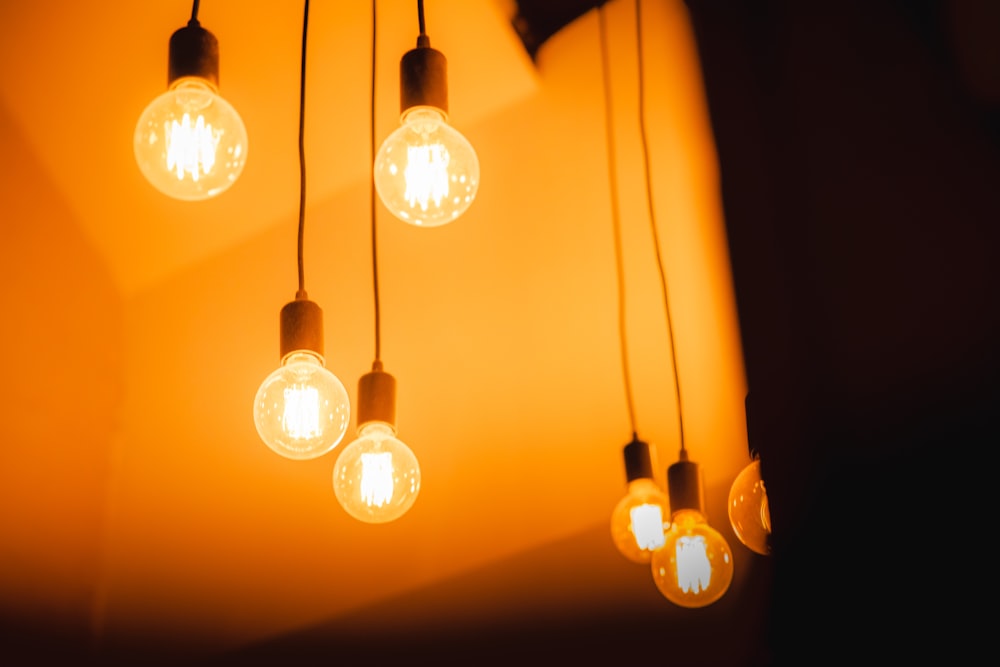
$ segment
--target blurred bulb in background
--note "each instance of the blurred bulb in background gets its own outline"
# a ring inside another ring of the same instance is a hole
[[[770,541],[771,533],[771,522],[765,485],[761,476],[760,461],[756,458],[738,474],[731,487],[728,502],[728,515],[734,532],[740,541],[751,550],[762,555],[769,555],[771,551]]]
[[[141,114],[135,129],[133,145],[136,161],[145,178],[163,194],[179,200],[203,200],[217,195],[229,188],[243,172],[246,161],[248,143],[245,125],[233,106],[218,94],[218,43],[214,36],[192,19],[188,25],[176,31],[170,39],[168,89],[152,101]]]
[[[653,552],[665,544],[665,531],[668,527],[669,499],[652,477],[652,464],[649,444],[634,438],[624,449],[624,453],[628,488],[626,495],[618,502],[611,515],[611,532],[614,543],[619,552],[629,560],[638,563],[649,563]]]

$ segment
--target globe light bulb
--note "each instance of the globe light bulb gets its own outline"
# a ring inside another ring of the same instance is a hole
[[[246,162],[248,143],[245,125],[234,107],[218,94],[218,45],[213,35],[193,21],[173,34],[170,43],[168,89],[149,104],[139,117],[134,134],[134,154],[141,172],[156,189],[172,198],[191,201],[207,199],[227,190],[242,173]]]
[[[374,171],[375,186],[381,200],[390,212],[404,222],[423,227],[440,226],[456,219],[467,210],[475,198],[479,183],[479,165],[476,153],[466,138],[448,124],[444,113],[432,107],[417,107],[402,114],[402,125],[385,139],[376,157]]]
[[[769,555],[771,551],[770,539],[771,535],[771,522],[765,485],[761,476],[760,461],[756,458],[738,474],[731,487],[728,502],[728,515],[734,532],[740,541],[751,550],[762,555]]]
[[[653,552],[665,544],[665,531],[669,526],[669,499],[652,477],[652,466],[649,444],[634,438],[624,449],[624,453],[628,488],[626,495],[616,504],[611,516],[611,531],[613,542],[621,554],[631,561],[642,564],[649,563]]]
[[[416,500],[420,490],[421,474],[417,460],[411,449],[397,438],[394,423],[395,401],[395,379],[383,370],[377,361],[373,371],[360,378],[358,396],[358,437],[341,451],[334,466],[333,485],[337,500],[351,516],[363,522],[377,524],[395,520],[407,512]]]
[[[406,53],[401,62],[401,125],[384,140],[374,160],[373,177],[376,190],[385,207],[397,218],[414,226],[435,227],[449,223],[463,214],[475,199],[480,180],[478,157],[469,141],[448,123],[446,60],[442,53],[430,47],[427,35],[420,35],[416,48]]]
[[[313,459],[328,453],[342,441],[350,422],[350,402],[346,389],[340,380],[326,368],[321,353],[321,312],[315,303],[298,299],[282,308],[282,359],[280,367],[269,375],[260,386],[254,400],[254,421],[259,436],[268,447],[281,456],[295,460]]]
[[[734,563],[730,548],[724,537],[708,524],[704,511],[704,495],[700,467],[687,459],[687,452],[682,448],[680,460],[671,465],[667,471],[668,497],[672,509],[671,526],[666,534],[664,546],[652,553],[651,566],[654,582],[661,594],[673,603],[686,608],[704,607],[716,601],[726,593],[733,579]]]
[[[724,595],[731,583],[734,570],[733,558],[728,544],[721,534],[709,525],[698,510],[681,510],[673,514],[671,527],[667,532],[664,546],[652,554],[651,565],[655,584],[662,594],[673,603],[686,608],[704,607],[716,601]]]

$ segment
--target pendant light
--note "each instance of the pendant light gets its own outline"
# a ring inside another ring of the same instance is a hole
[[[652,553],[650,562],[654,583],[662,594],[673,603],[686,608],[704,607],[716,601],[725,594],[731,584],[734,568],[732,553],[724,537],[708,524],[704,506],[704,489],[700,465],[689,460],[686,448],[680,382],[668,289],[657,229],[650,174],[648,142],[646,133],[641,18],[641,0],[635,0],[635,15],[638,57],[639,123],[643,157],[647,207],[665,311],[677,412],[680,449],[679,460],[667,468],[667,490],[671,515],[663,546]]]
[[[385,523],[398,519],[412,507],[420,491],[421,473],[416,457],[410,448],[396,437],[396,379],[384,370],[381,359],[380,310],[377,261],[376,196],[373,182],[370,189],[370,210],[375,322],[375,359],[370,372],[362,376],[358,385],[357,426],[358,437],[341,451],[334,466],[333,485],[336,498],[348,514],[365,523]],[[376,4],[372,2],[371,154],[375,147],[374,124],[376,28]]]
[[[637,437],[628,360],[627,337],[625,327],[625,293],[616,169],[612,106],[611,102],[605,15],[602,6],[599,10],[602,62],[606,111],[605,116],[612,220],[615,240],[618,293],[618,318],[620,345],[626,402],[633,438],[623,449],[627,486],[627,493],[616,505],[611,514],[611,536],[618,551],[629,560],[641,564],[649,563],[653,552],[665,543],[665,529],[670,526],[666,522],[669,512],[668,499],[655,480],[650,445]]]
[[[479,164],[477,155],[468,140],[448,123],[447,61],[443,53],[432,48],[425,30],[423,0],[417,0],[419,31],[416,48],[405,53],[400,64],[400,88],[401,126],[389,135],[382,144],[374,160],[373,170],[375,187],[382,202],[394,216],[407,223],[423,227],[434,227],[446,224],[460,217],[474,201],[479,185]]]
[[[771,551],[771,520],[765,484],[761,472],[761,463],[758,455],[754,451],[751,455],[751,462],[737,476],[731,486],[727,505],[730,522],[734,532],[740,541],[751,550],[761,555],[769,555]]]
[[[134,152],[137,163],[145,178],[159,191],[173,198],[192,201],[208,199],[228,189],[242,173],[247,159],[247,134],[243,121],[232,105],[219,95],[219,51],[216,37],[201,26],[197,18],[199,2],[194,0],[190,22],[173,33],[169,41],[167,90],[152,101],[141,114],[134,132]]]
[[[294,300],[286,304],[280,311],[280,367],[268,376],[260,386],[254,400],[254,420],[259,435],[266,445],[281,456],[297,460],[313,459],[329,452],[342,440],[350,421],[350,404],[348,395],[341,381],[325,367],[322,311],[319,305],[309,299],[305,288],[303,258],[305,191],[304,129],[306,44],[309,4],[306,0],[303,23],[298,147],[300,167],[300,192],[298,230],[298,288]]]

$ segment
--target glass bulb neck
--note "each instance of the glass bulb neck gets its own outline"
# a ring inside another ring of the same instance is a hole
[[[448,117],[446,113],[438,107],[422,105],[408,108],[403,111],[400,117],[401,126],[411,123],[425,122],[444,123],[448,123]]]
[[[395,437],[395,428],[388,423],[376,421],[367,423],[361,426],[359,430],[359,437],[363,438],[367,438],[375,440],[382,440],[391,437]]]

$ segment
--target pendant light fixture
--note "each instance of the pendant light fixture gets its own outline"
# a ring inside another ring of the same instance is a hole
[[[400,88],[401,126],[389,135],[382,144],[374,161],[374,183],[381,201],[394,216],[410,224],[423,227],[441,226],[455,220],[467,210],[475,198],[480,181],[478,157],[468,140],[448,123],[447,61],[443,53],[432,48],[425,30],[423,0],[417,0],[419,31],[416,48],[405,53],[400,64]]]
[[[700,465],[689,460],[686,448],[680,382],[668,289],[657,229],[650,174],[648,141],[646,136],[641,9],[642,0],[635,0],[635,15],[638,58],[639,120],[646,191],[646,200],[663,299],[669,343],[678,421],[680,450],[679,460],[667,468],[667,490],[671,515],[663,546],[652,553],[650,562],[655,585],[666,598],[677,605],[689,608],[704,607],[718,600],[728,589],[732,581],[734,566],[731,550],[724,537],[708,524],[704,506],[704,489]]]
[[[727,505],[730,522],[735,534],[742,543],[756,553],[768,556],[771,552],[771,520],[765,484],[761,472],[761,462],[756,452],[751,452],[751,462],[737,476],[731,486]]]
[[[362,376],[358,386],[357,429],[358,437],[341,451],[334,466],[333,485],[336,498],[348,514],[363,522],[376,524],[390,522],[405,514],[413,505],[420,490],[421,474],[416,457],[410,448],[396,437],[396,379],[384,370],[381,358],[380,309],[377,260],[376,193],[372,182],[370,190],[370,209],[375,325],[375,359],[370,372]],[[374,125],[376,30],[376,4],[372,2],[371,156],[375,151]]]
[[[152,101],[141,114],[134,132],[134,154],[141,172],[156,189],[169,196],[181,200],[205,200],[228,189],[242,173],[246,162],[248,142],[244,123],[232,105],[219,95],[219,51],[216,37],[201,26],[197,18],[199,2],[194,0],[190,22],[173,33],[169,41],[167,90]]]
[[[625,319],[625,293],[616,169],[612,106],[611,101],[605,12],[602,6],[598,8],[600,27],[602,66],[604,86],[606,131],[612,218],[615,240],[618,293],[618,318],[621,356],[627,409],[632,430],[632,439],[623,449],[627,486],[627,493],[616,505],[611,515],[611,533],[614,544],[621,554],[631,561],[642,564],[649,563],[653,552],[664,545],[669,511],[668,499],[655,480],[650,445],[637,437],[630,377]]]
[[[294,300],[286,304],[280,311],[280,367],[268,376],[259,388],[254,401],[254,420],[259,436],[275,452],[289,459],[304,460],[322,456],[337,446],[346,432],[350,419],[350,404],[348,394],[341,381],[325,367],[322,311],[318,304],[308,299],[304,278],[303,246],[304,242],[305,186],[304,132],[306,41],[310,3],[306,0],[303,21],[298,145],[300,168],[300,193],[298,227],[298,288]]]

